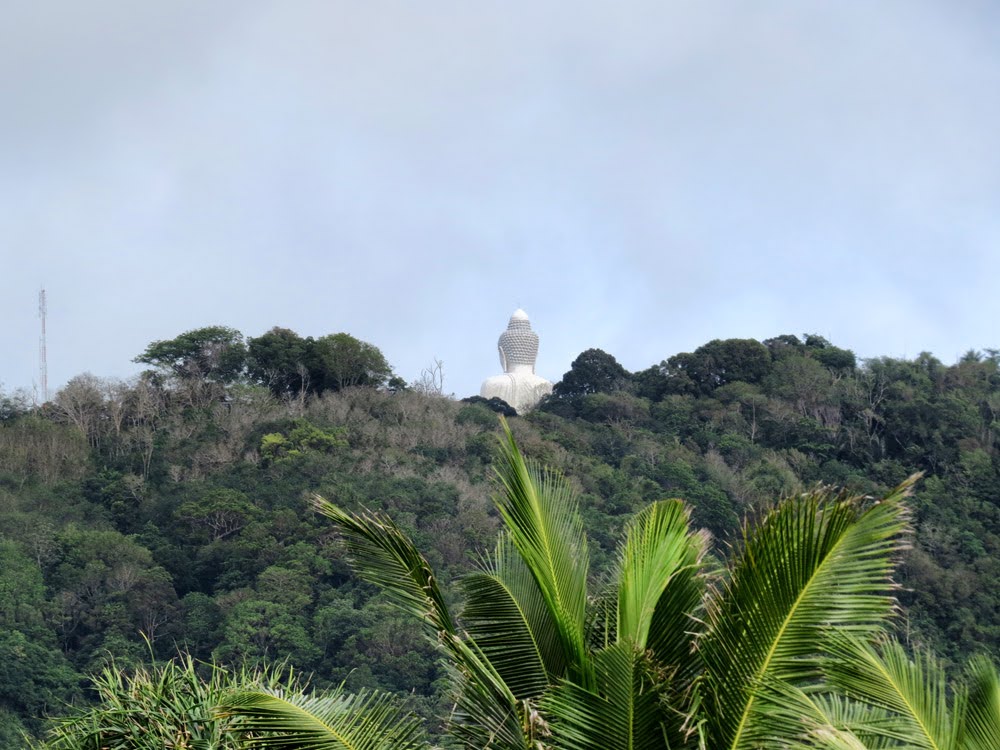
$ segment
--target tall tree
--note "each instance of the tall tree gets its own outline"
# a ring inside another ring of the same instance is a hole
[[[671,392],[680,393],[686,392],[707,394],[719,386],[738,381],[754,384],[761,382],[771,370],[771,355],[767,347],[754,339],[716,339],[698,348],[692,353],[681,353],[670,358],[662,365],[668,378],[673,381]]]
[[[233,382],[242,375],[246,359],[246,346],[239,330],[223,326],[210,326],[187,331],[173,339],[154,341],[132,361],[153,366],[164,372],[182,379],[197,379],[225,384]]]
[[[554,396],[566,398],[598,393],[610,393],[625,387],[628,382],[629,374],[621,364],[611,355],[599,349],[592,348],[581,353],[572,363],[570,369],[553,388]]]
[[[310,389],[309,364],[313,343],[312,339],[303,338],[288,328],[274,327],[262,336],[248,339],[248,374],[255,381],[268,387],[276,396],[295,396],[303,394]]]
[[[368,386],[379,387],[385,385],[392,373],[391,368],[380,350],[375,346],[345,333],[338,333],[321,337],[315,340],[312,346],[311,368],[315,378],[314,388],[319,392],[326,390],[340,390],[353,386]]]

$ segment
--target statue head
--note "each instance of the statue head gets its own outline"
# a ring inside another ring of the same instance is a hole
[[[528,316],[523,310],[517,309],[510,318],[507,329],[499,336],[498,346],[501,365],[505,372],[510,373],[521,367],[528,367],[533,374],[537,356],[539,340],[537,334],[532,331]]]

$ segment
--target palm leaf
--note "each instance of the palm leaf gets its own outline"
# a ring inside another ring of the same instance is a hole
[[[501,492],[497,499],[497,506],[509,532],[513,544],[531,573],[552,616],[565,652],[570,655],[569,674],[589,685],[593,678],[585,640],[586,589],[588,570],[587,544],[575,494],[564,478],[526,462],[520,453],[507,423],[502,420],[504,432],[496,470]]]
[[[646,649],[654,619],[659,608],[660,615],[656,637],[661,648],[672,651],[665,640],[678,632],[676,627],[697,605],[698,587],[687,585],[696,579],[697,567],[705,547],[704,536],[690,534],[688,527],[689,513],[680,499],[654,503],[636,515],[628,528],[625,541],[619,553],[618,582],[617,634],[619,641],[628,641],[640,650]],[[684,578],[683,585],[675,587],[684,592],[686,601],[678,602],[675,596],[665,596],[668,586]]]
[[[971,660],[968,671],[969,684],[968,701],[965,719],[965,746],[970,750],[994,750],[1000,747],[1000,676],[991,661],[984,657],[978,657]]]
[[[886,709],[850,699],[838,693],[825,692],[827,687],[820,682],[802,690],[782,680],[774,680],[761,687],[758,693],[758,709],[766,713],[766,721],[762,722],[770,736],[767,741],[767,746],[786,748],[813,748],[838,747],[840,743],[869,750],[881,750],[906,744],[909,736],[905,724],[897,716]],[[758,726],[757,736],[764,734]]]
[[[517,699],[536,698],[549,684],[565,674],[568,655],[564,652],[558,630],[533,576],[515,550],[508,534],[501,534],[494,555],[483,563],[483,569],[464,578],[462,583],[467,602],[462,614],[462,622],[478,648],[494,667]]]
[[[480,740],[485,737],[493,743],[482,747],[511,749],[525,747],[523,724],[518,700],[486,657],[463,641],[448,610],[430,566],[405,534],[389,519],[374,513],[353,514],[343,511],[315,494],[314,507],[334,522],[345,540],[353,567],[362,578],[382,588],[397,606],[422,620],[428,627],[433,640],[444,648],[449,657],[456,684],[456,708],[451,719],[456,736],[468,734]]]
[[[545,723],[535,716],[529,701],[516,699],[502,679],[489,662],[461,641],[459,647],[465,654],[448,664],[455,704],[448,722],[449,733],[459,741],[459,747],[478,748],[485,750],[527,750],[535,747],[533,742],[535,735],[546,732]]]
[[[274,750],[410,750],[429,747],[423,736],[419,719],[398,710],[391,696],[370,692],[348,695],[338,690],[330,695],[317,697],[253,691],[238,692],[229,697],[218,709],[221,716],[236,718],[235,726],[244,736],[247,747]]]
[[[810,731],[803,743],[793,743],[788,747],[814,750],[873,750],[873,748],[849,731],[836,729],[828,726],[823,726]]]
[[[665,717],[655,674],[644,654],[627,643],[619,643],[598,653],[594,659],[597,690],[592,690],[567,682],[556,687],[542,700],[542,706],[552,718],[553,745],[565,750],[660,750],[665,747],[664,721]]]
[[[447,640],[456,633],[455,626],[429,563],[416,549],[410,539],[388,517],[369,511],[357,514],[344,511],[318,495],[312,495],[314,509],[333,521],[345,541],[354,569],[362,578],[382,588],[394,604],[424,621],[431,629],[435,640]]]
[[[918,653],[912,661],[899,643],[893,641],[885,642],[880,650],[857,638],[844,637],[837,639],[832,647],[825,671],[830,685],[855,699],[892,712],[898,717],[908,747],[932,750],[951,750],[958,747],[965,702],[963,690],[954,692],[953,709],[949,710],[949,685],[943,668],[939,661],[929,653]]]
[[[901,549],[906,513],[902,500],[913,483],[915,476],[866,510],[864,498],[833,496],[823,489],[787,500],[771,511],[753,533],[745,532],[744,546],[732,565],[730,577],[708,606],[708,629],[698,645],[705,668],[701,690],[711,747],[738,750],[769,736],[766,727],[755,725],[762,716],[756,701],[762,685],[773,680],[796,680],[816,675],[816,656],[823,652],[834,630],[866,635],[878,631],[894,608],[890,579],[895,553]]]
[[[700,566],[709,541],[705,532],[691,532],[689,528],[689,511],[679,499],[656,502],[636,515],[627,528],[626,537],[619,554],[616,639],[646,650],[658,673],[658,682],[664,699],[673,709],[667,716],[664,730],[675,744],[685,735],[683,726],[690,709],[690,689],[698,669],[698,660],[693,648],[693,634],[704,594],[704,581]]]
[[[894,747],[907,741],[906,723],[890,711],[835,693],[826,693],[811,696],[812,703],[826,725],[850,733],[871,750]]]
[[[599,650],[610,646],[617,642],[617,620],[618,598],[617,575],[601,577],[596,586],[597,592],[591,596],[588,604],[586,628],[588,648],[592,651]]]

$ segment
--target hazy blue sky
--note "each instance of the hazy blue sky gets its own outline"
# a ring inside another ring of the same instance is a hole
[[[465,397],[499,369],[494,343],[514,308],[526,308],[541,339],[538,373],[557,381],[582,349],[602,347],[633,371],[716,338],[816,332],[864,357],[932,352],[949,364],[968,348],[1000,347],[1000,5],[994,2],[642,1],[400,1],[6,0],[0,39],[0,380],[7,391],[37,381],[37,291],[43,283],[49,294],[49,381],[53,389],[80,372],[122,377],[139,369],[129,361],[149,343],[203,325],[226,324],[256,336],[279,324],[309,336],[345,331],[379,346],[400,375],[411,381],[437,357],[444,361],[446,390]]]

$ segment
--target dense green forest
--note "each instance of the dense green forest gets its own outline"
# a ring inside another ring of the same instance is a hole
[[[329,522],[310,510],[310,495],[317,492],[343,508],[384,510],[406,530],[445,583],[457,581],[479,554],[492,547],[499,522],[491,499],[500,412],[512,413],[503,403],[445,398],[433,376],[411,385],[396,376],[377,347],[343,333],[312,339],[278,327],[256,339],[217,325],[153,343],[136,359],[152,369],[128,383],[80,374],[40,408],[0,393],[0,748],[22,746],[22,732],[43,733],[47,716],[90,699],[88,677],[110,663],[125,667],[188,652],[198,659],[232,666],[285,661],[310,674],[316,687],[379,688],[404,694],[410,708],[427,717],[446,715],[443,671],[432,645],[378,590],[354,577]],[[820,337],[786,335],[766,340],[717,340],[633,374],[600,349],[583,352],[537,411],[508,419],[523,453],[561,471],[579,491],[596,575],[607,570],[625,520],[654,500],[677,496],[691,504],[693,525],[708,531],[719,558],[737,537],[742,519],[759,515],[778,498],[824,483],[879,496],[915,472],[925,473],[911,501],[913,542],[899,571],[899,638],[912,649],[929,645],[956,667],[974,652],[1000,653],[1000,380],[1000,351],[971,352],[949,367],[925,353],[910,361],[886,358],[862,361]],[[444,589],[450,603],[460,604],[459,590]]]

